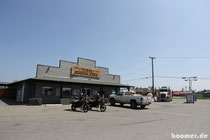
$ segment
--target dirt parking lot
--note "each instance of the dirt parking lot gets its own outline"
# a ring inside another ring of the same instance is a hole
[[[131,139],[144,139],[152,140],[156,139],[165,140],[172,139],[171,134],[196,134],[198,135],[202,133],[206,134],[210,137],[210,100],[200,100],[194,104],[183,104],[185,100],[181,99],[175,99],[171,102],[166,102],[154,103],[145,109],[140,109],[134,110],[127,106],[122,107],[118,106],[114,107],[108,106],[106,112],[100,112],[96,110],[90,111],[87,113],[83,113],[79,111],[75,112],[71,111],[68,105],[48,107],[42,106],[11,105],[7,105],[3,103],[0,103],[0,140],[62,140],[87,139],[91,140],[106,139],[122,139],[126,140]]]

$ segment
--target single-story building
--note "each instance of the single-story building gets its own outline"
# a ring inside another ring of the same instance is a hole
[[[60,60],[59,67],[37,64],[36,77],[10,83],[3,85],[11,88],[16,89],[16,100],[22,102],[28,103],[30,98],[42,98],[42,103],[46,104],[51,103],[60,103],[60,99],[65,98],[73,98],[80,95],[82,93],[89,95],[98,93],[102,95],[107,99],[111,93],[118,93],[120,90],[120,88],[129,88],[132,86],[121,84],[120,81],[120,76],[118,75],[109,74],[109,69],[105,67],[96,66],[96,62],[97,61],[83,58],[78,58],[76,62],[72,62]]]
[[[174,94],[172,95],[177,96],[183,96],[189,93],[187,92],[182,91],[184,92],[182,92],[176,91],[172,93]]]

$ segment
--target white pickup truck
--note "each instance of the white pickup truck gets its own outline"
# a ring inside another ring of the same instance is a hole
[[[142,108],[145,108],[145,106],[150,105],[152,103],[153,99],[152,95],[150,92],[147,96],[143,96],[132,93],[125,92],[121,92],[118,94],[112,94],[111,93],[110,98],[109,100],[111,105],[114,106],[116,102],[117,103],[120,103],[121,107],[122,106],[125,104],[129,104],[132,106],[130,107],[136,109],[138,105],[139,106]]]

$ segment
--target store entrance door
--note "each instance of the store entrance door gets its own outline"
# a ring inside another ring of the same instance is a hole
[[[82,88],[82,93],[85,95],[90,96],[91,92],[91,89],[89,88]]]

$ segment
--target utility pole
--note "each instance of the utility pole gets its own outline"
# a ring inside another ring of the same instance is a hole
[[[189,81],[189,92],[192,93],[192,81],[197,81],[197,77],[182,77],[182,79],[186,80],[184,81]]]
[[[150,56],[149,58],[151,59],[152,63],[152,92],[154,100],[155,100],[155,95],[154,82],[154,65],[153,60],[157,58],[153,57]]]

